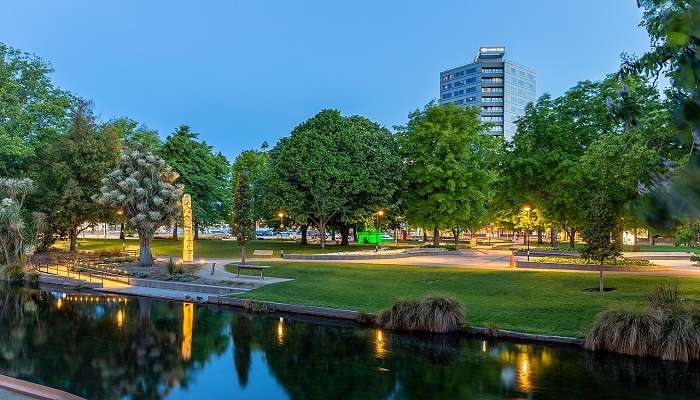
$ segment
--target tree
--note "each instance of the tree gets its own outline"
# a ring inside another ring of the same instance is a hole
[[[589,259],[598,261],[599,265],[599,288],[601,293],[604,293],[603,270],[603,264],[605,260],[613,259],[620,255],[621,251],[619,220],[618,207],[610,196],[604,190],[595,196],[586,214],[585,220],[585,224],[581,232],[582,236],[586,242],[586,246],[582,249],[581,254]]]
[[[25,252],[36,243],[39,231],[41,231],[43,223],[43,214],[37,213],[29,213],[24,208],[25,200],[28,195],[34,191],[34,182],[30,179],[20,179],[0,178],[0,265],[21,264],[24,260]]]
[[[140,241],[140,261],[143,266],[151,266],[153,262],[151,251],[151,243],[156,230],[178,216],[180,212],[180,202],[183,192],[182,185],[176,185],[178,174],[162,159],[157,157],[140,145],[122,150],[116,166],[103,180],[99,195],[94,195],[93,199],[97,200],[101,205],[122,211],[125,217],[129,219],[130,224],[137,230]]]
[[[254,223],[252,215],[250,186],[248,172],[242,169],[235,172],[233,196],[232,220],[231,227],[232,233],[241,247],[241,252],[242,262],[245,263],[245,243],[252,235]]]
[[[279,205],[298,221],[309,220],[319,228],[321,248],[325,248],[327,224],[349,203],[345,195],[346,188],[352,186],[352,156],[349,150],[353,148],[350,124],[337,110],[323,110],[310,119],[295,127],[290,136],[280,140],[270,154],[270,166],[268,178],[268,188],[276,193],[283,203]]]
[[[667,94],[672,104],[673,127],[678,140],[689,145],[690,155],[687,162],[674,164],[671,160],[662,159],[665,170],[655,175],[650,184],[640,185],[640,192],[646,196],[637,205],[636,210],[648,223],[658,229],[669,229],[680,221],[696,220],[700,215],[700,209],[697,205],[700,199],[700,156],[697,150],[700,143],[700,60],[697,53],[700,40],[698,17],[700,13],[700,3],[696,0],[638,0],[638,6],[643,9],[643,17],[640,25],[646,29],[651,39],[651,51],[638,58],[625,56],[618,77],[623,78],[631,74],[642,74],[655,80],[662,74],[669,78],[671,87]]]
[[[41,146],[37,152],[38,156],[32,168],[32,173],[43,194],[33,202],[33,207],[48,216],[47,221],[54,231],[67,233],[70,243],[70,251],[76,251],[77,237],[85,222],[92,222],[105,217],[104,209],[98,204],[91,200],[91,196],[99,190],[102,178],[114,167],[117,157],[118,138],[112,132],[100,128],[87,101],[78,100],[72,113],[70,127],[67,135],[58,137],[54,142]]]
[[[195,239],[199,238],[198,233],[200,227],[219,223],[227,220],[230,209],[230,167],[225,157],[220,153],[214,154],[210,145],[202,141],[198,141],[198,134],[191,131],[190,126],[182,125],[172,134],[168,136],[160,150],[160,154],[179,174],[178,183],[184,186],[184,191],[192,196],[194,215]]]
[[[422,110],[410,114],[407,126],[400,128],[400,146],[406,165],[407,186],[412,189],[406,193],[407,214],[409,222],[421,226],[434,227],[434,246],[439,245],[439,230],[467,225],[472,221],[479,221],[486,212],[484,205],[492,198],[496,172],[492,167],[493,157],[500,144],[497,139],[484,133],[488,126],[479,121],[479,110],[475,108],[463,109],[452,104],[441,106],[429,104]]]
[[[108,131],[113,131],[116,136],[120,138],[122,147],[127,147],[137,145],[142,145],[154,154],[158,153],[162,145],[158,132],[130,118],[123,117],[111,120],[105,124],[104,129]]]
[[[69,93],[54,86],[51,82],[49,75],[52,71],[51,66],[39,58],[0,43],[0,175],[10,176],[26,169],[33,159],[38,145],[51,142],[66,131],[69,124],[69,113],[73,103],[73,98]]]

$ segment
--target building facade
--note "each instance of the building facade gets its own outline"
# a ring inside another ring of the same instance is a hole
[[[536,100],[536,76],[533,70],[505,59],[505,47],[481,47],[476,56],[474,62],[444,71],[440,73],[440,104],[452,103],[463,107],[472,106],[479,107],[482,121],[492,124],[491,134],[509,139],[516,133],[516,120],[524,114],[524,109],[527,104]]]

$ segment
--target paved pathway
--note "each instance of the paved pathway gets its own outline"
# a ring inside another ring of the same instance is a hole
[[[267,259],[253,259],[249,261],[266,261],[304,263],[344,263],[367,264],[423,266],[428,267],[448,267],[470,269],[480,269],[509,270],[509,261],[510,251],[506,250],[476,249],[463,249],[452,254],[429,256],[423,256],[389,259],[365,260],[301,260]],[[626,274],[660,276],[700,278],[700,268],[689,260],[652,260],[653,264],[669,266],[671,270],[665,271],[643,272],[606,272],[606,274]],[[528,269],[528,271],[543,271],[567,273],[573,272],[580,273],[598,273],[594,271],[576,271],[540,269]],[[525,260],[527,257],[516,257],[520,260]],[[231,262],[240,260],[228,260]],[[274,271],[270,271],[273,276]]]

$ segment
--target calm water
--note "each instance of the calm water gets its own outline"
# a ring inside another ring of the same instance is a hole
[[[451,336],[413,336],[278,316],[253,316],[214,307],[168,302],[10,288],[0,288],[0,373],[60,388],[90,399],[486,399],[603,399],[675,399],[700,397],[700,367],[611,356],[597,356],[573,349],[480,340]]]

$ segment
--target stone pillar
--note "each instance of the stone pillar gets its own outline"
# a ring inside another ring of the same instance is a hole
[[[193,242],[192,209],[191,196],[188,194],[184,194],[182,200],[183,224],[183,247],[182,262],[193,262]]]

